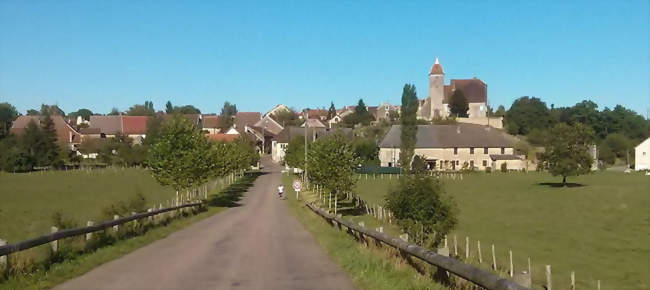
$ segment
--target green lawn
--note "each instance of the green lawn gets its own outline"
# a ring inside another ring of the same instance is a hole
[[[288,203],[290,210],[305,227],[315,238],[331,259],[343,269],[360,289],[384,290],[415,289],[447,289],[429,278],[419,274],[412,268],[404,263],[400,258],[396,258],[394,253],[388,252],[384,249],[378,249],[371,247],[366,247],[347,234],[329,225],[320,217],[304,206],[304,200],[295,200],[295,193],[291,187],[291,181],[296,177],[285,175],[282,180],[287,189]],[[315,201],[313,193],[303,192],[302,197]]]
[[[102,210],[105,206],[120,201],[126,201],[140,193],[144,195],[151,206],[168,200],[176,195],[171,188],[160,186],[150,174],[145,169],[127,168],[125,169],[110,169],[62,171],[54,171],[39,173],[24,173],[18,174],[0,173],[0,238],[13,242],[49,233],[54,212],[58,212],[83,224],[88,220],[98,221],[101,217]]]
[[[471,257],[476,257],[476,240],[481,240],[484,263],[490,259],[489,244],[495,244],[497,255],[497,263],[503,266],[507,265],[508,248],[513,250],[515,271],[527,269],[527,258],[531,257],[534,284],[540,285],[545,282],[543,268],[546,264],[552,265],[553,279],[555,288],[568,288],[570,272],[575,271],[578,288],[595,288],[596,280],[601,280],[602,289],[650,289],[650,191],[650,177],[639,174],[626,174],[615,172],[600,172],[568,179],[583,186],[560,188],[544,183],[554,183],[561,180],[544,173],[497,173],[489,174],[477,173],[465,175],[463,180],[444,178],[446,191],[454,197],[460,210],[459,225],[453,234],[458,236],[460,254],[464,255],[465,237],[470,236]],[[357,192],[368,202],[380,204],[389,188],[395,184],[395,179],[366,179],[362,175],[357,186]]]

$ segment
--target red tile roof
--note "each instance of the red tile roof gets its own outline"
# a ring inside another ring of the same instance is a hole
[[[435,62],[431,69],[430,74],[430,75],[439,74],[444,74],[443,68],[442,67],[439,63],[438,58],[436,58]]]
[[[204,115],[203,118],[203,128],[217,128],[219,124],[219,116],[213,115]]]
[[[149,117],[147,116],[122,116],[122,132],[127,135],[131,135],[134,134],[138,135],[142,135],[146,134],[147,128],[147,124]]]
[[[57,115],[52,115],[51,117],[54,123],[58,141],[63,144],[72,143],[81,143],[81,134],[72,128],[61,116]],[[10,131],[16,135],[20,135],[31,121],[34,121],[36,125],[40,126],[41,116],[19,116],[13,123]]]

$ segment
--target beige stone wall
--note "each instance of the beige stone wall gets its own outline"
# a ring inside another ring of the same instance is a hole
[[[500,171],[501,169],[501,165],[506,162],[507,170],[513,170],[520,171],[527,168],[527,161],[525,160],[497,160],[492,163],[492,170],[495,171]]]
[[[286,153],[286,149],[288,145],[288,143],[279,143],[276,141],[272,141],[271,156],[273,161],[277,163],[281,163],[284,158]]]
[[[503,129],[503,117],[492,117],[490,118],[486,117],[482,117],[480,118],[456,118],[456,121],[460,123],[465,123],[481,125],[487,126],[488,125],[491,127],[499,129]]]
[[[649,170],[650,168],[650,138],[639,144],[635,149],[635,170]]]
[[[500,148],[488,148],[487,154],[484,147],[474,148],[473,155],[470,148],[458,148],[455,155],[454,148],[415,148],[415,154],[424,156],[428,159],[432,159],[436,160],[436,170],[457,170],[462,169],[464,163],[472,164],[478,170],[485,170],[486,167],[493,165],[489,155],[492,154],[514,154],[514,148],[504,148],[503,153]],[[381,166],[389,166],[389,162],[394,167],[399,159],[399,148],[380,148],[379,155]],[[525,166],[521,164],[517,166]]]
[[[487,107],[485,103],[469,103],[469,107],[468,114],[469,118],[473,119],[476,118],[486,118],[487,116]]]

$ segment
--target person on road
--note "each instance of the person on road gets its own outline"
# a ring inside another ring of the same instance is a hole
[[[280,198],[283,198],[284,193],[284,189],[283,185],[279,185],[277,189],[278,189],[278,194]]]

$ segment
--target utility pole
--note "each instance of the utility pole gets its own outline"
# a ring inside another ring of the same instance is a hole
[[[306,184],[307,182],[307,164],[308,144],[307,138],[308,128],[308,113],[305,109],[303,112],[305,122],[304,125],[305,129],[304,133],[305,143],[305,155],[304,174],[304,180]]]

